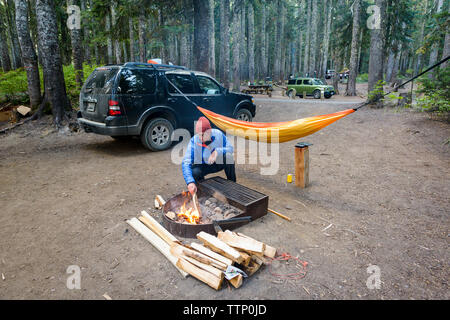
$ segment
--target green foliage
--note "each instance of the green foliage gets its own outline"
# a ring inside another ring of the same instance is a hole
[[[368,81],[368,73],[362,73],[364,74],[359,74],[356,79],[357,83],[367,83]]]
[[[26,71],[22,68],[13,70],[6,73],[0,72],[0,103],[11,103],[15,105],[20,104],[29,104],[29,97],[27,91],[28,89]],[[79,89],[76,84],[75,77],[76,73],[72,64],[64,67],[63,68],[67,94],[73,105],[77,105],[79,94]],[[84,81],[88,77],[97,66],[93,65],[83,64]],[[41,91],[43,91],[43,79],[42,68],[40,68],[41,87]]]
[[[384,91],[383,86],[387,84],[386,83],[384,80],[379,80],[373,90],[369,92],[368,96],[368,100],[371,101],[373,101],[378,98],[384,94]]]
[[[424,95],[417,99],[417,105],[420,110],[428,112],[432,112],[440,114],[450,114],[450,66],[448,66],[443,70],[435,69],[435,79],[429,79],[427,78],[421,79],[419,90],[416,92]]]

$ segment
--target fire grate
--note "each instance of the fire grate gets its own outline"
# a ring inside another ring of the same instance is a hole
[[[206,196],[216,198],[217,200],[239,209],[241,213],[235,217],[239,217],[252,216],[252,221],[267,214],[268,204],[268,196],[249,188],[234,182],[218,177],[214,177],[202,181],[198,186],[198,196],[202,197]],[[170,211],[174,211],[182,205],[184,195],[180,194],[168,200],[163,208],[163,225],[170,232],[181,237],[188,238],[195,238],[197,234],[202,231],[215,235],[216,233],[213,223],[195,224],[190,224],[182,223],[169,219],[165,214]],[[247,221],[241,222],[227,223],[226,228],[232,230],[248,223]]]

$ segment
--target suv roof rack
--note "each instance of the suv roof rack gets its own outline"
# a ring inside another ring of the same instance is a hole
[[[182,66],[175,65],[157,64],[153,64],[137,62],[128,62],[124,64],[124,67],[134,67],[132,66],[139,67],[152,67],[156,69],[164,69],[162,68],[177,69],[188,70],[186,67]]]

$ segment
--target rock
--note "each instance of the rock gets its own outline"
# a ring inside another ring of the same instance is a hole
[[[216,203],[217,201],[217,199],[212,197],[208,199],[211,203]]]
[[[172,211],[170,211],[166,213],[166,215],[169,219],[174,220],[176,220],[176,214]]]
[[[206,200],[204,204],[206,206],[210,206],[211,204],[212,203],[208,200]]]
[[[222,214],[223,211],[222,210],[220,207],[215,207],[214,211],[213,209],[214,213],[218,214]]]

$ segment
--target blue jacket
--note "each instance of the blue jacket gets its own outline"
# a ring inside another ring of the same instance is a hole
[[[185,180],[186,184],[195,183],[192,173],[192,165],[197,164],[208,164],[208,160],[210,156],[213,151],[217,151],[218,153],[216,164],[222,156],[224,160],[226,153],[233,153],[233,146],[229,144],[229,143],[226,137],[220,130],[216,129],[211,129],[211,143],[207,146],[201,142],[199,137],[196,135],[190,139],[187,150],[182,162],[182,168],[183,176]]]

